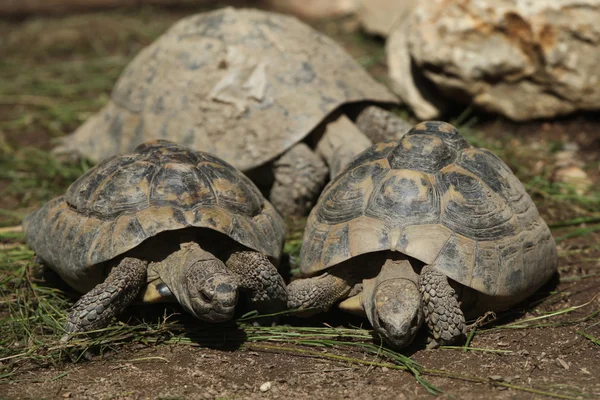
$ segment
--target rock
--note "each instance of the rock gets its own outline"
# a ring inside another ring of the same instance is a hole
[[[438,90],[438,95],[450,102],[456,102],[503,115],[513,120],[520,121],[564,115],[577,111],[600,110],[600,29],[597,22],[600,18],[600,0],[502,0],[492,3],[487,0],[449,0],[443,1],[427,0],[420,3],[408,17],[395,27],[388,44],[388,65],[397,92],[414,110],[419,117],[438,107],[426,92],[431,88],[422,89],[414,70],[419,72]]]
[[[364,30],[369,33],[382,36],[387,37],[395,24],[409,13],[417,4],[417,0],[391,1],[387,0],[360,0],[360,6],[357,14]]]
[[[262,3],[275,11],[291,14],[301,18],[317,19],[343,16],[355,12],[359,4],[359,0],[263,0]]]
[[[268,381],[264,383],[259,388],[261,392],[266,392],[270,390],[271,388],[271,383],[272,382]]]
[[[386,43],[386,48],[387,62],[390,79],[390,87],[400,98],[403,102],[411,108],[413,112],[419,119],[425,120],[438,119],[446,109],[442,99],[437,92],[436,88],[426,79],[418,68],[416,68],[409,52],[408,39],[411,29],[412,17],[405,17],[394,29],[391,33]]]
[[[553,174],[553,180],[556,182],[567,184],[574,190],[577,195],[581,196],[587,193],[591,188],[593,184],[592,181],[584,170],[577,166],[571,165],[573,166],[560,167],[555,170]]]
[[[573,189],[577,195],[584,195],[591,189],[593,182],[586,172],[582,168],[584,164],[579,153],[579,146],[573,142],[568,142],[563,145],[563,149],[554,154],[554,158],[552,178],[553,182],[563,183],[571,187],[562,189],[563,193]]]

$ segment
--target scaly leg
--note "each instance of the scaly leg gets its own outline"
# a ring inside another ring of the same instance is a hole
[[[125,257],[111,271],[106,279],[80,298],[73,306],[69,313],[65,329],[69,333],[89,331],[107,326],[112,318],[122,312],[136,297],[146,282],[147,262],[135,258]]]
[[[421,271],[419,282],[420,289],[424,306],[425,319],[433,338],[427,348],[435,348],[441,345],[451,344],[456,342],[463,338],[466,333],[466,328],[465,319],[454,290],[450,285],[446,276],[431,265],[425,265]]]
[[[316,202],[320,192],[324,185],[328,173],[328,169],[323,160],[304,143],[298,143],[290,149],[274,162],[274,181],[269,198],[274,207],[284,216],[302,216],[307,214]]]
[[[372,144],[371,140],[364,135],[347,116],[341,115],[334,121],[328,123],[322,136],[316,145],[316,152],[323,157],[329,167],[331,180],[335,179],[351,162],[356,156],[371,146]]]
[[[359,115],[356,120],[357,127],[368,137],[375,143],[401,139],[412,127],[410,123],[402,119],[396,115],[382,108],[375,106],[368,106]]]
[[[334,274],[339,271],[332,271],[335,273],[325,273],[316,277],[300,279],[291,282],[288,286],[288,308],[297,308],[301,310],[308,310],[302,315],[307,316],[321,312],[327,311],[329,308],[340,300],[346,298],[356,283],[344,275]]]
[[[251,250],[236,248],[229,255],[225,257],[225,263],[229,271],[237,277],[240,283],[240,288],[249,292],[250,296],[250,301],[259,313],[272,313],[285,310],[287,299],[287,291],[285,283],[275,267],[266,256],[258,252]]]

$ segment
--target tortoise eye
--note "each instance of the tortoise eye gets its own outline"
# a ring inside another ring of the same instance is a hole
[[[199,290],[199,296],[204,302],[209,303],[212,301],[212,295],[211,295],[204,290]]]
[[[157,286],[156,288],[158,292],[162,297],[169,297],[173,295],[172,291],[170,290],[166,284],[162,283],[158,285]]]

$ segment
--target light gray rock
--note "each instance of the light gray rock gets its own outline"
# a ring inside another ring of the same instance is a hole
[[[518,121],[559,116],[582,110],[600,110],[600,0],[500,0],[492,2],[488,0],[452,0],[440,1],[428,0],[420,3],[406,19],[394,29],[387,46],[389,67],[395,90],[420,118],[435,118],[431,109],[439,109],[423,91],[418,81],[420,73],[440,91],[433,98],[443,98],[449,103],[472,104],[481,110],[497,113]]]
[[[405,104],[409,106],[418,118],[424,120],[436,119],[446,110],[440,96],[432,83],[427,80],[411,58],[408,41],[410,32],[412,28],[412,18],[407,17],[400,21],[390,35],[386,43],[386,51],[388,68],[390,80],[390,87],[400,98]]]
[[[360,5],[357,13],[359,17],[362,26],[365,31],[369,33],[382,36],[387,37],[395,24],[400,20],[410,13],[417,4],[417,0],[360,0]]]
[[[267,7],[273,11],[295,15],[300,18],[315,19],[333,18],[355,13],[359,5],[359,0],[263,0],[258,2]]]

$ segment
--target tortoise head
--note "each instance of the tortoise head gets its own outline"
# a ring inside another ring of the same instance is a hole
[[[395,348],[402,348],[409,345],[415,337],[424,320],[421,299],[421,294],[418,288],[418,277],[407,260],[388,259],[377,277],[370,279],[363,280],[363,286],[362,301],[365,312],[375,331],[379,333],[386,342]]]
[[[237,277],[229,272],[223,262],[210,253],[201,248],[198,243],[188,242],[180,245],[180,249],[172,252],[169,256],[150,267],[156,272],[162,281],[167,286],[168,290],[187,311],[199,319],[210,322],[222,322],[233,318],[237,301],[240,283]]]
[[[371,306],[366,309],[367,315],[373,327],[383,338],[387,343],[395,348],[402,348],[411,344],[423,322],[423,314],[421,302],[421,295],[416,285],[412,281],[400,278],[382,282],[375,288],[371,298]]]
[[[233,318],[238,298],[238,290],[239,284],[236,277],[228,273],[212,271],[209,263],[205,262],[200,265],[195,265],[188,269],[186,276],[186,289],[179,295],[187,299],[179,298],[180,303],[187,305],[187,310],[200,319],[211,322],[221,322],[229,320]]]

